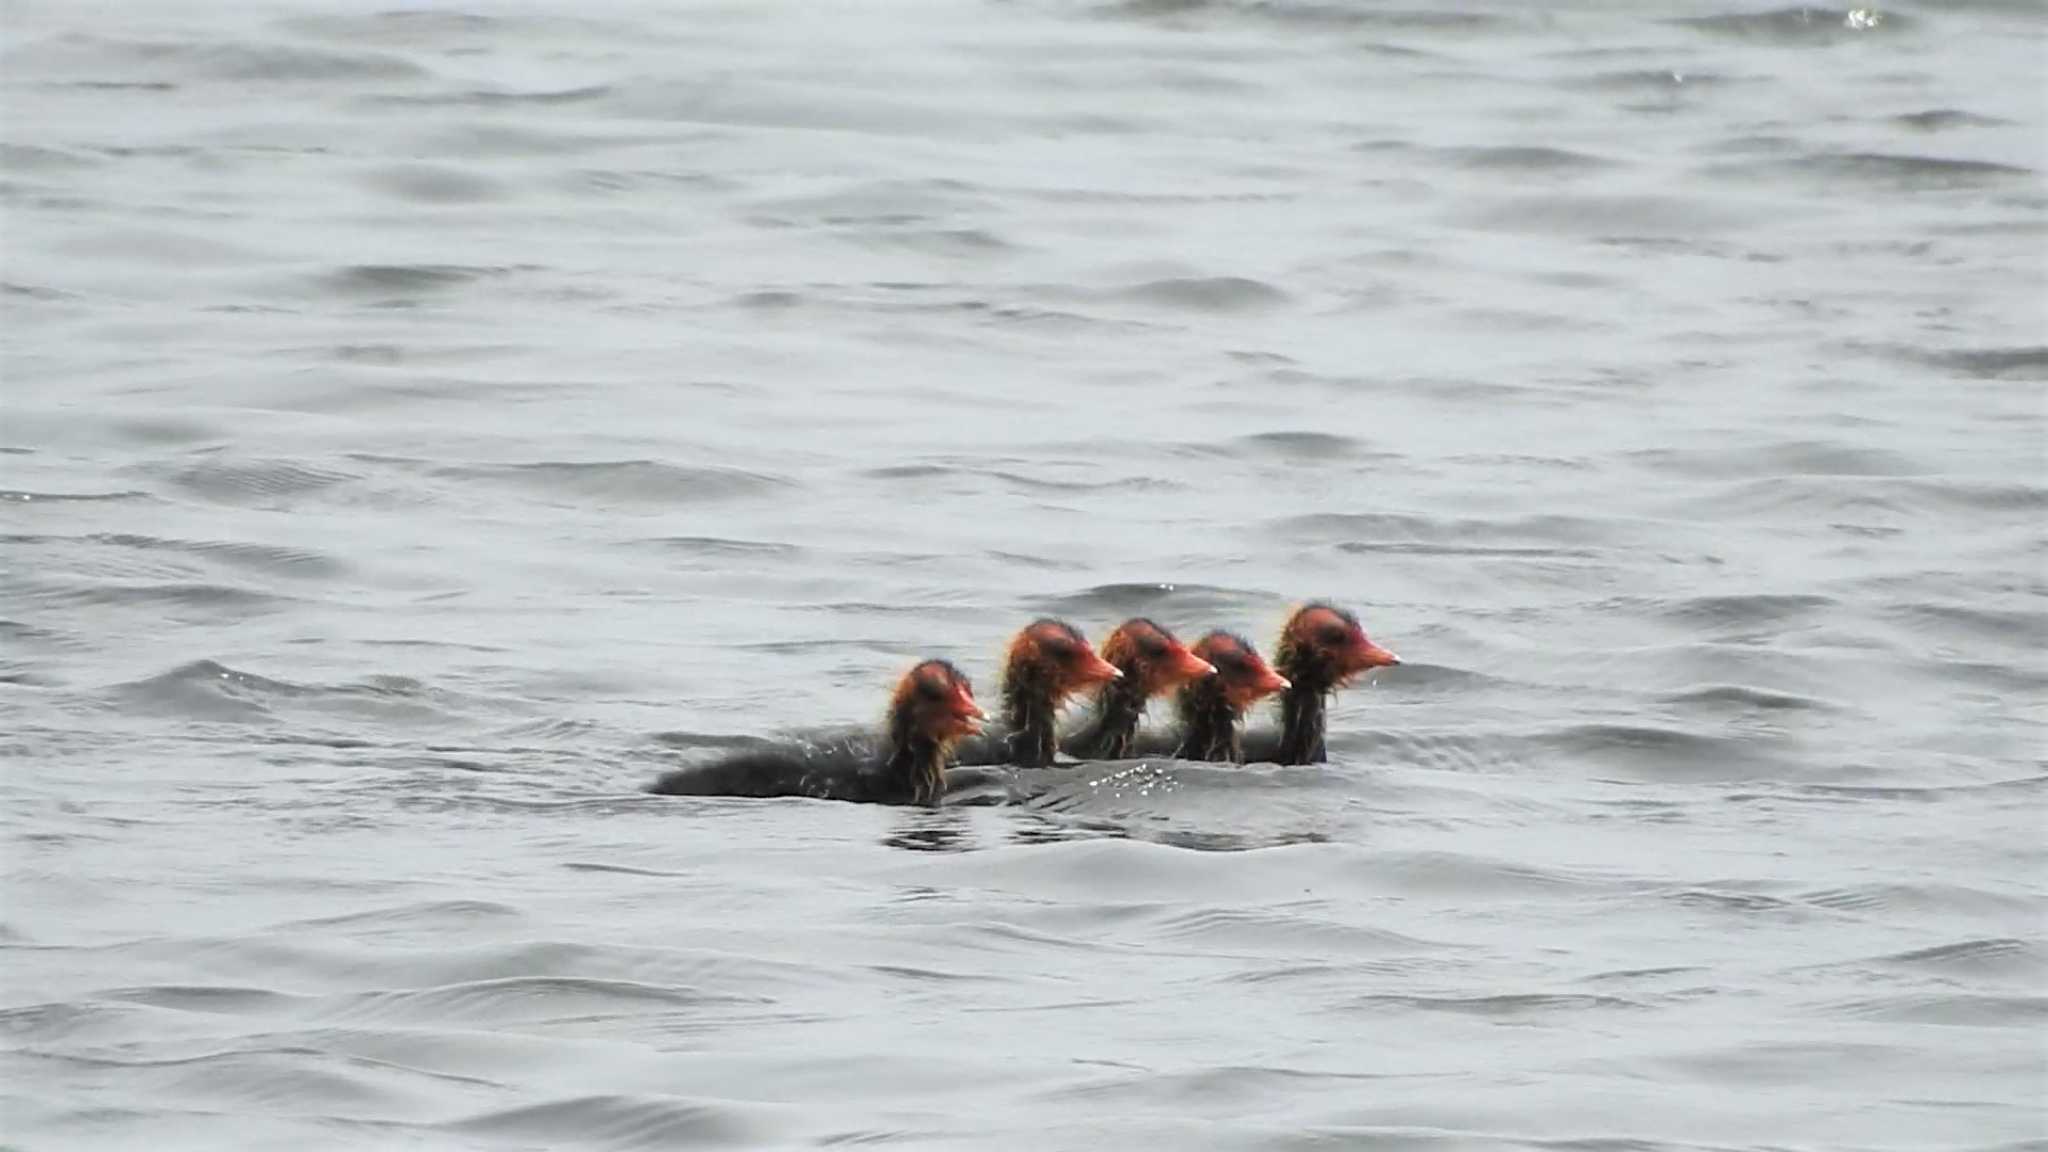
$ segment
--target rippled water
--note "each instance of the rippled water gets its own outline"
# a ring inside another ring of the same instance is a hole
[[[165,3],[121,8],[14,0],[5,12],[3,525],[5,1141],[17,1148],[891,1146],[1078,1148],[2016,1149],[2047,1134],[2043,529],[2048,16],[2031,0],[1920,3],[1872,12],[1708,1],[1405,6],[1345,0],[523,6]],[[1345,602],[1410,662],[1339,698],[1326,768],[1080,768],[1031,805],[919,812],[822,803],[651,798],[636,789],[729,736],[876,717],[890,677],[922,654],[956,658],[990,691],[1002,638],[1033,613],[1066,614],[1097,636],[1128,613],[1270,637],[1290,601]]]

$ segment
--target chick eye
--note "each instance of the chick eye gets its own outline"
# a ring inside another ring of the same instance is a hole
[[[944,690],[939,684],[930,680],[920,680],[918,686],[918,695],[923,699],[930,701],[936,701],[942,699],[944,695]]]
[[[1233,650],[1215,653],[1209,661],[1220,670],[1234,674],[1246,671],[1246,662],[1240,653]]]
[[[1346,630],[1336,625],[1330,625],[1319,630],[1319,639],[1324,645],[1335,647],[1343,645],[1347,639]]]
[[[1140,642],[1139,647],[1142,654],[1148,658],[1156,659],[1163,657],[1166,653],[1166,646],[1164,642],[1155,637],[1146,637]]]

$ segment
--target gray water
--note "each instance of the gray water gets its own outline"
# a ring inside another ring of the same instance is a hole
[[[874,1147],[1276,1149],[2021,1149],[2048,1138],[2044,437],[2048,12],[2032,0],[1920,3],[1870,13],[1713,0],[1395,6],[1358,0],[514,6],[11,2],[4,7],[4,410],[0,410],[5,854],[0,1134],[18,1149]],[[647,797],[640,786],[731,736],[877,719],[892,678],[921,655],[955,658],[991,699],[1002,640],[1035,613],[1066,615],[1097,638],[1127,614],[1270,639],[1290,603],[1343,602],[1407,662],[1338,698],[1327,767],[1226,769],[1164,763],[1083,770],[1034,803],[928,812],[824,803]]]

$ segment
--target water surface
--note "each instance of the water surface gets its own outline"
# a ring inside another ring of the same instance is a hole
[[[883,1147],[2003,1149],[2044,1137],[2044,924],[2044,456],[2044,32],[2038,5],[1980,0],[1855,10],[1750,4],[1213,2],[550,6],[176,1],[130,9],[15,0],[5,14],[0,574],[5,1140],[20,1149]],[[1290,603],[1333,597],[1408,661],[1338,700],[1327,767],[1235,770],[1167,763],[1078,771],[1034,805],[933,811],[641,796],[639,786],[730,736],[877,718],[891,677],[925,654],[957,659],[992,698],[999,644],[1032,614],[1064,614],[1097,636],[1129,613],[1270,638]]]

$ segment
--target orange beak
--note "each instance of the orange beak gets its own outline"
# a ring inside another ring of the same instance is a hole
[[[972,735],[982,732],[982,722],[987,719],[986,713],[981,709],[968,691],[956,686],[951,703],[951,710],[963,734]]]
[[[1361,637],[1359,645],[1355,649],[1352,663],[1356,668],[1361,669],[1399,665],[1401,661],[1397,655]]]
[[[1079,686],[1084,687],[1120,679],[1123,675],[1122,671],[1105,661],[1091,650],[1086,650],[1086,663],[1081,664],[1075,675]]]
[[[1263,697],[1291,688],[1291,682],[1260,662],[1253,678],[1236,680],[1226,684],[1226,694],[1233,708],[1242,712]]]
[[[1169,672],[1169,680],[1174,683],[1211,676],[1217,671],[1213,665],[1184,648],[1180,648],[1177,655],[1176,662]]]
[[[1261,667],[1259,678],[1253,682],[1251,699],[1256,699],[1275,693],[1285,691],[1291,688],[1291,682],[1268,667]]]

